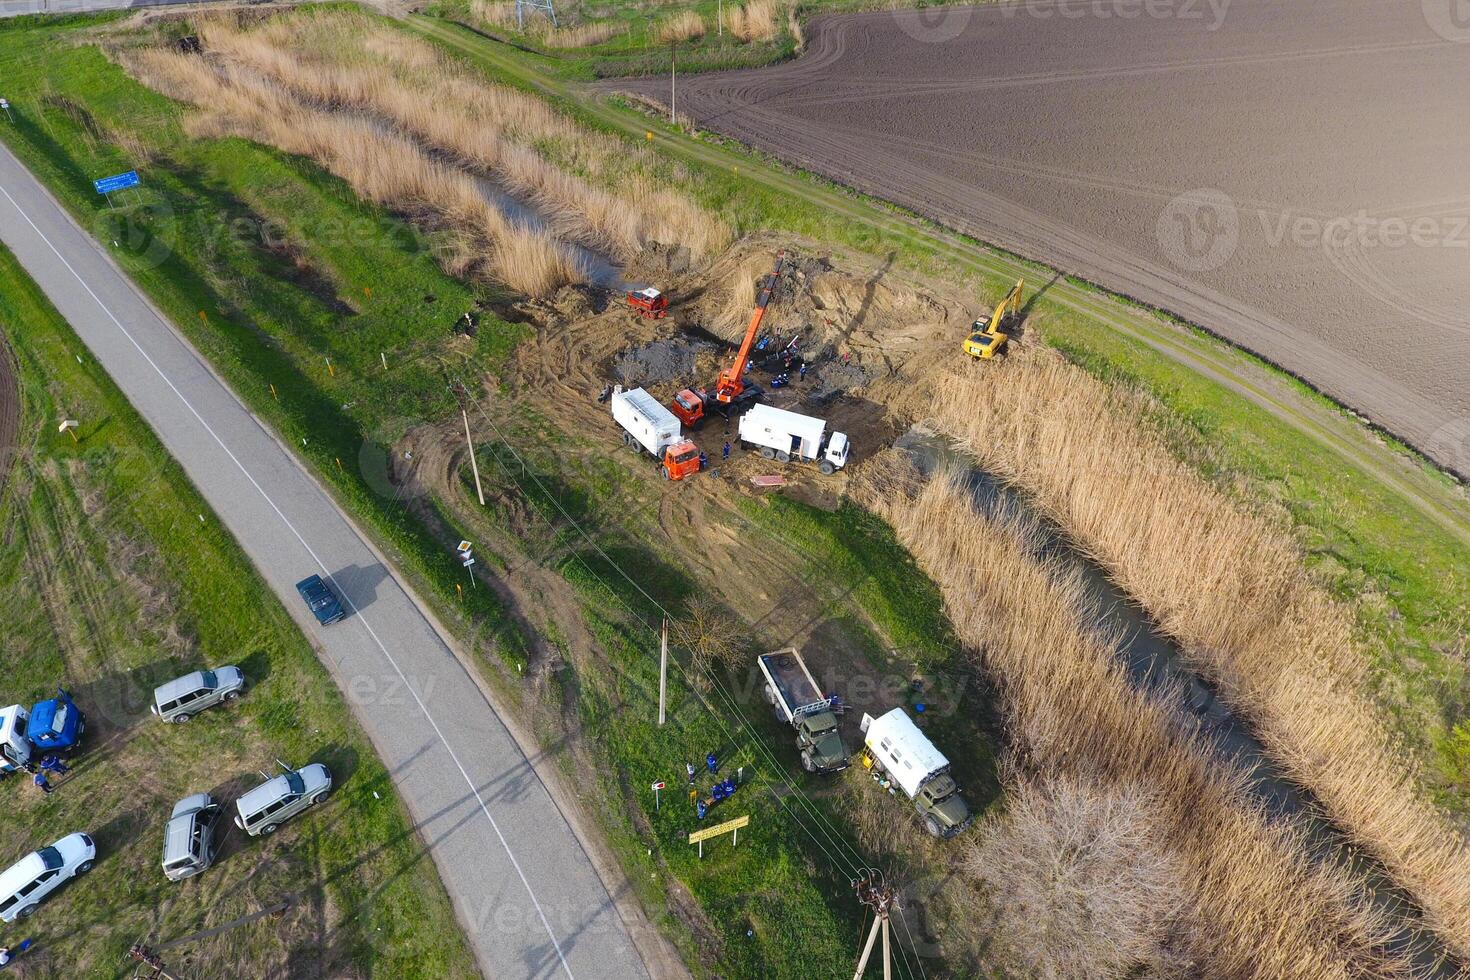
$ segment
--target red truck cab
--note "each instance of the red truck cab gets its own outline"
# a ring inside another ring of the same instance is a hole
[[[665,478],[676,481],[697,474],[700,470],[700,451],[696,444],[687,439],[666,447],[662,467]]]
[[[703,421],[705,414],[705,397],[703,393],[687,388],[678,392],[669,407],[673,414],[685,425],[691,427],[696,427]]]

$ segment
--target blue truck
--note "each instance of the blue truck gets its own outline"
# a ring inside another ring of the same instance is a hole
[[[85,716],[65,689],[58,687],[56,697],[38,702],[27,711],[22,705],[16,704],[0,709],[0,774],[10,773],[30,766],[47,754],[67,755],[77,751],[85,728]]]
[[[310,610],[321,625],[328,625],[344,618],[346,613],[341,601],[319,575],[313,575],[295,584],[296,588]]]

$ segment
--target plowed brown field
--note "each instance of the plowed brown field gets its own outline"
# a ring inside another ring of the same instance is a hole
[[[815,21],[807,54],[772,68],[680,78],[679,109],[698,123],[972,234],[1182,315],[1280,364],[1462,473],[1470,469],[1470,226],[1470,128],[1463,113],[1470,88],[1470,28],[1436,12],[1452,0],[1391,4],[1365,0],[1068,0],[844,16]],[[613,86],[667,99],[666,78],[616,82]]]

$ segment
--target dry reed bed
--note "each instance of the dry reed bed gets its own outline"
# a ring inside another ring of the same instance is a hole
[[[765,41],[774,39],[777,35],[779,6],[775,0],[750,0],[743,5],[727,7],[724,13],[725,27],[734,36],[742,42]]]
[[[545,295],[567,283],[585,280],[585,273],[576,259],[548,235],[511,221],[486,202],[470,176],[434,161],[412,142],[380,129],[369,122],[312,109],[258,77],[233,67],[219,69],[197,56],[153,49],[124,52],[120,56],[126,67],[145,84],[171,97],[196,106],[201,112],[185,123],[193,136],[237,136],[270,145],[284,152],[311,158],[353,187],[362,197],[411,214],[430,213],[461,233],[461,246],[445,262],[454,272],[472,272],[479,263],[479,252],[488,253],[488,264],[494,275],[511,287],[534,296]]]
[[[511,0],[472,0],[470,5],[471,17],[480,23],[491,27],[513,28],[517,26],[516,4]]]
[[[540,35],[540,40],[546,47],[558,49],[571,49],[587,47],[607,42],[627,32],[627,27],[621,24],[606,22],[582,24],[543,31]]]
[[[1409,966],[1382,951],[1394,925],[1357,898],[1360,882],[1339,869],[1322,867],[1307,858],[1299,829],[1269,821],[1246,793],[1241,773],[1213,759],[1203,744],[1180,728],[1174,708],[1136,692],[1123,673],[1115,644],[1088,632],[1087,592],[1079,577],[1034,559],[1037,529],[1013,517],[994,521],[976,512],[964,488],[941,477],[918,491],[873,482],[862,493],[941,589],[958,635],[974,650],[983,651],[983,664],[997,682],[1026,765],[1050,777],[1075,777],[1103,785],[1140,787],[1157,802],[1156,818],[1171,856],[1184,868],[1191,950],[1212,978],[1261,977],[1326,978],[1409,976]]]
[[[696,11],[685,10],[664,19],[658,26],[658,37],[661,42],[668,43],[689,40],[703,36],[706,32],[706,27],[702,18]]]
[[[1152,406],[1143,396],[1106,386],[1056,355],[1040,351],[988,367],[982,384],[969,371],[944,378],[931,405],[937,424],[993,472],[1023,486],[1181,646],[1190,663],[1216,683],[1233,710],[1249,721],[1274,757],[1321,802],[1332,821],[1378,858],[1423,910],[1431,926],[1460,957],[1470,957],[1470,856],[1460,835],[1423,795],[1412,759],[1390,732],[1365,692],[1366,662],[1353,643],[1350,615],[1312,582],[1295,545],[1261,518],[1245,512],[1172,455],[1149,421]]]
[[[700,259],[728,243],[729,229],[685,195],[672,190],[630,160],[627,145],[581,128],[534,96],[471,78],[444,62],[431,46],[371,23],[360,15],[333,11],[278,18],[255,30],[242,30],[228,19],[212,19],[200,24],[199,35],[209,53],[257,70],[295,95],[325,107],[371,112],[408,135],[466,165],[492,174],[514,194],[530,201],[556,234],[627,259],[650,241],[679,242]],[[550,142],[577,149],[571,158],[590,174],[605,171],[615,161],[615,189],[597,186],[547,160],[541,151]]]

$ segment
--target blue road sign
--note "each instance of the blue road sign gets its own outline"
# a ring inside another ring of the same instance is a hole
[[[140,181],[137,171],[130,171],[125,173],[93,181],[97,193],[105,194],[139,185]]]

